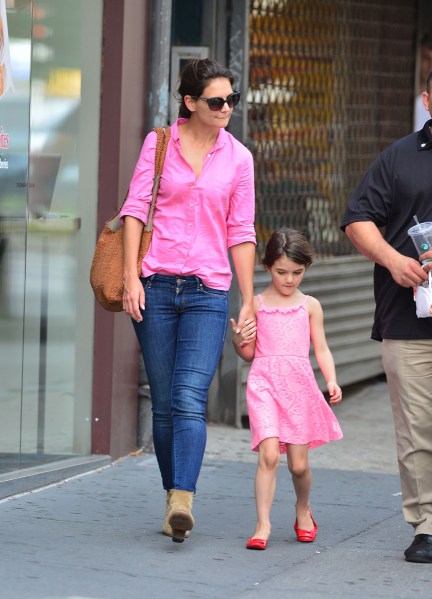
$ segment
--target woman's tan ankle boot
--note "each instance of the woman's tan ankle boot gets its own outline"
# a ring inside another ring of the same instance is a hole
[[[166,492],[166,509],[163,524],[163,529],[162,531],[164,535],[172,537],[172,529],[170,523],[169,525],[170,507],[171,496],[174,490],[170,490]],[[188,538],[191,531],[187,530],[184,537]]]
[[[193,527],[195,522],[192,513],[193,492],[178,490],[172,490],[169,502],[168,524],[171,526],[172,532],[172,541],[179,543],[183,542],[187,531],[190,531]]]

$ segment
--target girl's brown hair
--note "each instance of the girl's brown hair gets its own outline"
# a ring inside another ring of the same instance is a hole
[[[300,231],[286,227],[274,231],[267,243],[263,260],[262,261],[263,265],[269,268],[273,265],[276,260],[285,256],[295,262],[308,268],[313,263],[313,251],[309,243],[304,235]]]

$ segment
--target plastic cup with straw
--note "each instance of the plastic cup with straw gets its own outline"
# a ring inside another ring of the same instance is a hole
[[[426,222],[420,223],[416,215],[413,216],[414,220],[416,223],[416,225],[410,228],[408,232],[416,248],[419,255],[420,255],[431,249],[432,249],[432,222]],[[432,259],[429,258],[425,260],[424,259],[423,264],[432,261]]]

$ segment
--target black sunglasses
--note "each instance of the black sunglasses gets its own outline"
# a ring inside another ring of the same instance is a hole
[[[191,96],[194,99],[201,100],[207,103],[210,110],[214,111],[218,111],[222,110],[225,103],[227,103],[228,107],[231,108],[235,107],[239,102],[241,95],[239,91],[235,91],[229,95],[228,95],[226,99],[219,97],[206,98]]]

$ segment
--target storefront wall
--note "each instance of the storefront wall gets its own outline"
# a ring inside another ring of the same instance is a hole
[[[2,0],[7,19],[13,89],[0,89],[0,410],[0,473],[67,457],[95,454],[123,455],[136,446],[139,352],[129,320],[123,314],[111,315],[95,305],[87,277],[97,233],[123,197],[145,134],[152,126],[152,89],[147,89],[149,65],[154,65],[157,42],[147,36],[159,4],[137,0]],[[306,226],[318,251],[328,259],[351,251],[336,228],[350,188],[379,149],[411,128],[415,61],[416,3],[394,2],[382,10],[373,2],[257,0],[184,2],[172,0],[171,48],[169,42],[169,95],[173,95],[182,63],[190,57],[209,55],[230,66],[247,103],[234,113],[231,131],[252,149],[256,162],[258,257],[271,229],[282,224]],[[238,406],[245,375],[226,345],[220,371],[210,393],[209,418],[238,424],[243,411]],[[168,100],[165,115],[169,123],[176,118],[176,102]],[[238,295],[234,282],[230,300],[235,312]]]
[[[341,256],[357,252],[338,228],[350,193],[376,155],[394,140],[412,131],[416,36],[418,8],[416,1],[397,0],[378,3],[373,0],[324,0],[318,3],[311,0],[250,0],[248,119],[248,137],[254,155],[257,178],[257,212],[258,256],[262,256],[265,243],[274,229],[284,224],[306,231],[319,257]]]
[[[335,360],[340,384],[349,385],[382,373],[379,345],[369,339],[374,314],[372,263],[359,254],[339,228],[350,194],[368,167],[381,151],[395,140],[413,131],[414,98],[418,91],[418,45],[424,34],[431,32],[431,3],[424,0],[376,2],[368,0],[250,0],[249,40],[249,78],[247,100],[248,117],[246,141],[254,154],[256,178],[256,210],[257,248],[256,291],[260,292],[268,283],[268,276],[259,265],[267,241],[273,230],[284,225],[305,231],[315,250],[317,258],[304,283],[306,292],[318,296],[325,310],[327,338]],[[245,387],[249,366],[238,360],[237,379],[236,424],[247,417]],[[312,354],[312,361],[319,381],[325,391],[325,385]],[[424,110],[422,125],[429,115]]]
[[[91,445],[92,374],[93,362],[93,297],[88,284],[88,264],[94,246],[98,189],[99,111],[103,0],[55,0],[0,0],[3,5],[3,33],[7,24],[8,34],[5,47],[11,57],[7,64],[9,89],[3,88],[0,100],[0,182],[0,381],[0,473],[37,465],[66,457],[90,454]]]

